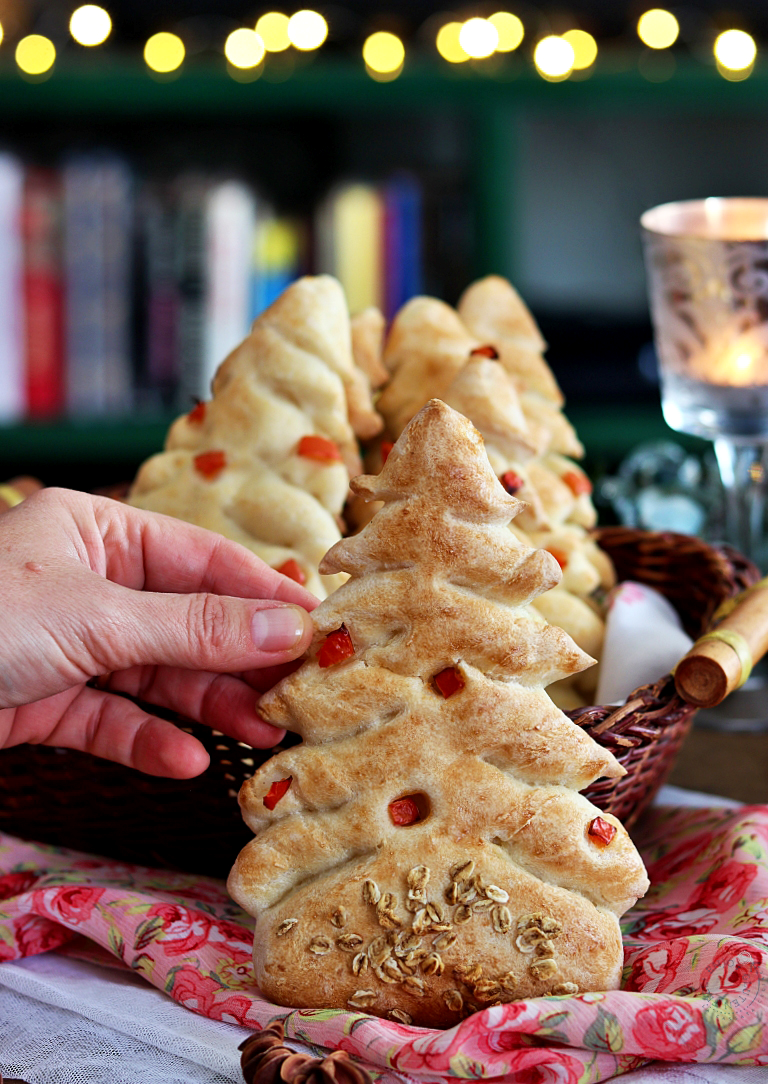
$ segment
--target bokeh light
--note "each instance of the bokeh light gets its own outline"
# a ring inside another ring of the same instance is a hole
[[[70,34],[75,41],[84,46],[96,46],[102,44],[110,35],[112,28],[112,21],[107,11],[98,5],[87,4],[79,7],[72,14],[69,25]]]
[[[260,64],[265,55],[265,46],[260,36],[253,30],[243,27],[232,31],[227,37],[224,48],[226,58],[230,64],[239,69],[248,69],[253,68]]]
[[[459,35],[459,43],[464,50],[472,59],[483,59],[489,57],[495,52],[499,39],[498,31],[490,20],[478,17],[469,18],[462,26]]]
[[[735,29],[730,29],[719,34],[714,44],[714,54],[719,66],[734,72],[742,72],[752,67],[756,58],[757,48],[754,38],[746,32]]]
[[[363,46],[363,57],[369,73],[375,78],[393,79],[397,77],[402,69],[405,57],[405,49],[401,40],[397,35],[384,31],[378,31],[370,35],[366,40]]]
[[[49,71],[53,66],[56,56],[55,46],[49,38],[35,33],[24,37],[16,44],[15,59],[18,66],[26,75],[40,75]]]
[[[677,40],[679,33],[679,24],[677,18],[670,12],[664,9],[656,8],[647,11],[640,16],[637,26],[637,32],[640,39],[646,46],[655,49],[664,49],[669,47]]]
[[[461,46],[459,38],[463,23],[453,21],[443,25],[438,32],[436,39],[436,47],[441,56],[450,63],[462,63],[469,60],[469,56]]]
[[[291,43],[288,33],[289,18],[284,14],[277,12],[269,12],[262,15],[258,20],[255,27],[255,31],[261,38],[267,51],[277,53],[288,49]]]
[[[319,13],[312,10],[305,9],[296,12],[289,20],[287,26],[287,34],[294,47],[302,51],[311,51],[320,47],[326,40],[328,33],[328,25],[324,17]]]
[[[523,23],[519,17],[509,12],[499,11],[490,16],[489,20],[497,30],[499,37],[496,52],[512,52],[523,42],[525,32]]]
[[[594,37],[587,32],[580,29],[573,29],[562,35],[563,39],[572,46],[574,53],[573,69],[578,71],[587,69],[595,62],[598,51],[597,43]]]
[[[573,69],[575,57],[572,45],[561,36],[549,35],[539,41],[534,49],[534,62],[537,69],[544,78],[553,81],[559,81],[567,78]]]
[[[153,71],[164,74],[177,70],[181,65],[185,57],[185,48],[181,39],[175,34],[168,32],[160,32],[151,36],[147,41],[144,48],[144,58],[147,65]]]

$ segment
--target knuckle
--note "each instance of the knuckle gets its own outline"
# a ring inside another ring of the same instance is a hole
[[[198,595],[190,602],[189,625],[190,638],[200,654],[206,656],[213,652],[218,654],[231,646],[233,641],[233,630],[231,618],[222,599],[214,595]]]

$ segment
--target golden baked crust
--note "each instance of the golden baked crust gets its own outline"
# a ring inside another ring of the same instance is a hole
[[[297,565],[308,589],[322,598],[345,580],[343,576],[320,577],[317,568],[322,555],[340,536],[340,517],[347,495],[350,474],[361,472],[361,462],[350,415],[361,431],[371,434],[383,425],[371,406],[367,377],[353,364],[349,318],[341,285],[330,276],[304,277],[293,284],[256,320],[248,337],[223,361],[212,382],[212,399],[174,422],[167,435],[165,451],[143,463],[132,486],[128,502],[203,526],[245,545],[273,567],[280,568],[290,561]],[[320,437],[338,450],[337,459],[322,460],[302,454],[302,439]],[[204,458],[213,454],[224,458],[221,470],[203,469],[210,466]]]
[[[498,483],[475,427],[444,403],[434,399],[409,423],[379,475],[354,479],[353,490],[385,505],[359,535],[337,542],[320,565],[324,574],[348,573],[352,578],[313,612],[316,637],[305,663],[259,702],[265,719],[298,732],[304,740],[263,765],[240,791],[242,814],[257,837],[242,850],[228,881],[231,895],[256,918],[254,964],[263,993],[280,1004],[351,1007],[434,1026],[448,1025],[485,1004],[548,993],[612,988],[618,984],[622,960],[618,918],[648,887],[642,863],[622,825],[576,792],[599,777],[624,774],[613,756],[556,709],[543,686],[584,669],[592,661],[563,630],[549,625],[529,604],[560,579],[555,558],[521,544],[506,524],[523,506]],[[329,664],[324,652],[342,627],[353,653]],[[591,834],[597,817],[615,834],[606,846]],[[409,823],[401,823],[402,802],[409,803]],[[454,687],[439,684],[450,673]]]
[[[510,283],[499,276],[489,276],[473,283],[463,292],[457,307],[459,317],[470,332],[482,341],[493,344],[499,353],[499,360],[524,389],[559,407],[564,400],[553,374],[543,357],[546,344],[530,312]]]
[[[414,415],[433,397],[442,398],[450,385],[469,359],[471,351],[478,343],[462,324],[455,310],[440,300],[428,297],[414,297],[397,312],[385,341],[383,359],[391,377],[377,401],[377,409],[383,416],[388,434],[393,440],[397,438]]]
[[[525,504],[509,527],[521,542],[553,553],[564,572],[560,590],[543,604],[548,621],[564,628],[590,655],[601,648],[605,623],[586,599],[599,587],[611,587],[614,578],[611,563],[584,529],[596,522],[589,480],[576,463],[551,449],[561,447],[578,454],[583,450],[557,403],[528,388],[520,371],[514,375],[501,361],[514,359],[517,348],[504,338],[524,339],[530,349],[544,346],[532,319],[511,286],[493,276],[474,285],[465,295],[465,308],[489,341],[479,346],[451,306],[430,298],[415,298],[397,314],[386,344],[385,359],[393,371],[392,380],[378,401],[391,436],[397,436],[413,411],[434,394],[469,418],[484,437],[486,452],[495,472]],[[594,696],[596,673],[557,684],[551,693],[561,707],[574,708]],[[357,527],[370,518],[360,513],[358,499],[348,503]],[[507,341],[506,356],[500,353]]]
[[[546,350],[547,345],[530,311],[509,281],[497,275],[489,275],[472,283],[462,294],[459,300],[458,311],[463,323],[475,334],[489,342],[501,337],[526,349],[541,354]]]
[[[352,347],[354,362],[366,375],[373,390],[379,389],[388,380],[389,374],[382,361],[385,324],[385,318],[378,308],[371,306],[352,316],[351,321]],[[380,423],[377,432],[382,428]]]
[[[285,290],[276,301],[257,318],[255,325],[271,328],[302,351],[318,357],[342,382],[347,402],[349,421],[354,435],[364,439],[374,436],[382,427],[381,419],[372,406],[370,383],[365,373],[355,365],[347,304],[340,283],[330,275],[301,277]],[[355,456],[346,461],[352,475],[359,472],[359,462],[353,440],[351,450]]]
[[[321,598],[344,582],[345,576],[319,576],[317,569],[325,550],[341,536],[336,520],[311,493],[266,467],[255,466],[253,461],[228,454],[226,468],[215,477],[205,477],[195,466],[196,453],[184,448],[158,454],[145,462],[138,474],[128,501],[135,506],[174,517],[214,531],[247,547],[273,568],[280,568],[286,561],[295,560],[306,575],[306,588]]]

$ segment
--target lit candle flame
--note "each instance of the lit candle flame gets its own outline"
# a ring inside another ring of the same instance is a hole
[[[735,358],[734,363],[735,368],[742,372],[752,367],[754,360],[750,354],[746,353],[742,353]]]
[[[768,384],[768,333],[764,324],[739,333],[736,329],[725,329],[710,339],[708,348],[691,359],[692,376],[712,385],[739,387]]]

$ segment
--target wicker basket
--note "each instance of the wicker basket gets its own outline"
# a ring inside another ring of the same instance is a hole
[[[20,746],[0,752],[0,830],[26,838],[101,854],[124,861],[220,876],[226,876],[238,851],[253,835],[242,822],[236,800],[239,785],[275,750],[257,751],[198,724],[179,722],[202,741],[211,756],[211,768],[201,777],[188,781],[158,779],[75,751],[38,746]],[[622,707],[587,707],[568,715],[614,753],[628,772],[620,781],[598,781],[585,792],[596,805],[632,825],[669,773],[696,711],[677,696],[670,676],[633,692]],[[669,533],[653,533],[624,528],[608,528],[598,532],[598,541],[615,562],[619,579],[636,579],[659,589],[676,607],[688,632],[695,637],[705,631],[718,604],[760,579],[757,568],[730,548],[712,548],[695,538]]]
[[[618,781],[599,780],[583,792],[595,805],[615,815],[631,828],[669,774],[692,723],[696,708],[678,697],[672,676],[667,674],[654,683],[634,690],[621,707],[593,706],[566,713],[598,742],[611,750],[628,774]],[[636,580],[658,589],[675,607],[687,632],[695,639],[706,631],[719,604],[757,582],[761,574],[755,565],[729,546],[711,547],[695,537],[666,532],[644,532],[632,528],[614,527],[597,531],[598,543],[612,558],[619,581]]]

